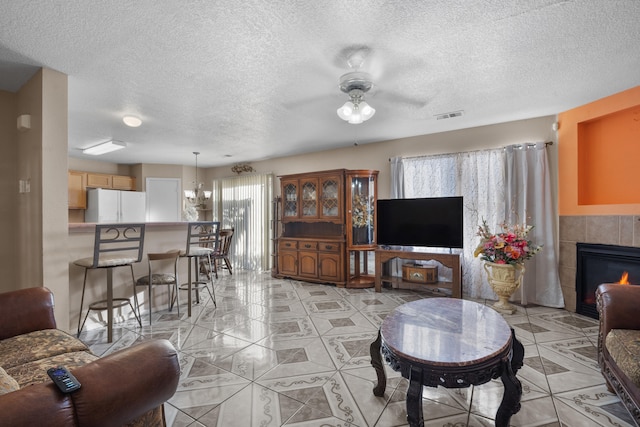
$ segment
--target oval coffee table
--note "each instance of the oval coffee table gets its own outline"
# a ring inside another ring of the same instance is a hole
[[[523,365],[524,348],[502,316],[491,308],[474,302],[451,298],[429,298],[402,304],[383,320],[377,339],[370,345],[371,362],[377,373],[378,383],[373,391],[376,396],[383,396],[386,386],[386,378],[380,352],[393,369],[409,380],[407,395],[407,419],[411,427],[423,427],[422,400],[422,386],[453,388],[462,388],[485,383],[500,377],[504,385],[504,395],[495,418],[496,427],[508,426],[511,416],[519,411],[522,387],[515,375]]]

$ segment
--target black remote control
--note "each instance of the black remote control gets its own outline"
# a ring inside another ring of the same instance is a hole
[[[61,366],[58,367],[47,369],[47,373],[52,380],[60,390],[64,393],[69,393],[78,389],[81,387],[80,382],[65,368]]]

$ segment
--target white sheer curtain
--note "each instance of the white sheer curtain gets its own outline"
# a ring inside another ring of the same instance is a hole
[[[463,294],[473,298],[496,298],[487,282],[481,262],[473,258],[473,253],[477,244],[476,232],[479,224],[484,217],[490,224],[500,222],[504,217],[504,150],[491,150],[419,157],[403,159],[404,179],[404,198],[463,196],[464,210],[464,245],[462,261],[463,283]]]
[[[543,250],[526,263],[526,271],[520,291],[520,300],[523,305],[531,303],[552,307],[565,307],[559,278],[555,240],[556,225],[554,219],[546,146],[545,143],[530,144],[505,147],[506,175],[505,187],[507,192],[506,203],[507,221],[511,223],[524,222],[534,226],[529,235],[534,242],[544,245]],[[514,297],[517,301],[518,292]]]
[[[273,174],[265,175],[250,175],[214,180],[213,185],[214,191],[212,196],[213,204],[213,218],[220,221],[222,228],[234,227],[234,233],[230,251],[230,257],[235,267],[250,270],[266,271],[271,268],[271,248],[272,230],[270,226],[273,213],[271,207],[273,180]]]
[[[463,291],[465,295],[474,298],[496,298],[488,283],[480,260],[473,257],[473,253],[478,243],[477,228],[484,218],[494,231],[501,222],[526,222],[535,226],[531,236],[536,243],[544,245],[544,249],[526,264],[527,269],[520,297],[523,304],[532,303],[554,307],[564,307],[558,274],[554,234],[555,229],[545,145],[543,143],[497,149],[400,159],[395,159],[399,166],[392,167],[392,171],[403,172],[403,176],[392,178],[392,184],[403,182],[404,198],[458,196],[464,196],[464,246],[462,263],[463,275]]]
[[[400,157],[395,157],[390,159],[391,165],[391,191],[390,197],[393,199],[404,198],[404,180],[403,159]]]

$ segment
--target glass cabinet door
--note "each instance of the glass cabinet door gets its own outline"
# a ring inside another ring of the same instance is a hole
[[[340,193],[341,186],[340,177],[329,177],[321,179],[321,191],[320,210],[321,208],[320,216],[324,219],[336,219],[341,217]]]
[[[317,178],[312,180],[301,180],[301,209],[300,216],[303,218],[312,218],[318,216],[318,201],[317,197],[318,183]]]
[[[296,218],[298,215],[298,200],[297,181],[282,182],[282,189],[283,209],[282,211],[283,219],[287,219]]]
[[[358,248],[375,248],[375,207],[377,195],[376,182],[377,173],[366,174],[361,172],[358,175],[347,175],[348,224],[348,246]]]

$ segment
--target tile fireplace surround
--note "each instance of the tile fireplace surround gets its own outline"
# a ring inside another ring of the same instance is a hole
[[[559,273],[566,309],[575,312],[576,308],[576,292],[575,288],[576,274],[576,246],[577,242],[640,247],[640,216],[624,215],[607,215],[605,216],[560,216],[559,221]]]

